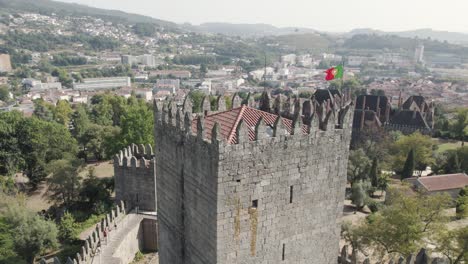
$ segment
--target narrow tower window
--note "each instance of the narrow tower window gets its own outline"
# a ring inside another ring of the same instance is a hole
[[[285,258],[285,245],[283,242],[282,249],[282,259],[284,262]]]
[[[293,186],[290,186],[290,203],[294,202],[293,201]]]
[[[258,200],[253,200],[252,203],[252,208],[258,208]]]

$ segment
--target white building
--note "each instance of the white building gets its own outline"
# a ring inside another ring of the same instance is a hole
[[[303,55],[297,56],[297,65],[303,67],[308,67],[312,66],[313,59],[312,58],[309,54],[307,54]]]
[[[297,58],[296,54],[289,54],[281,56],[281,62],[286,63],[290,65],[294,65],[296,64],[296,60]]]
[[[121,60],[123,64],[131,65],[138,64],[139,64],[150,67],[156,67],[160,64],[158,62],[157,64],[156,58],[152,55],[148,54],[144,54],[144,55],[135,56],[129,55],[122,55]]]
[[[125,87],[130,87],[131,85],[131,81],[130,77],[111,77],[109,78],[93,78],[83,79],[83,83],[75,83],[73,84],[73,88],[79,90],[92,90],[109,89]]]
[[[414,59],[416,63],[423,63],[424,59],[424,47],[423,45],[419,45],[415,50],[415,59]]]
[[[212,83],[211,80],[206,80],[201,83],[201,84],[198,88],[198,89],[203,91],[204,92],[208,94],[211,94],[212,87]]]

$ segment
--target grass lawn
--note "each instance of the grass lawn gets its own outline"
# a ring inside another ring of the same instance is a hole
[[[440,139],[434,139],[436,145],[438,146],[437,153],[442,153],[448,150],[452,150],[461,147],[461,141],[444,140]],[[468,142],[465,142],[465,145],[468,146]]]
[[[102,162],[88,164],[81,174],[83,177],[87,175],[89,166],[90,167],[94,167],[95,171],[96,177],[100,178],[104,178],[113,177],[114,173],[113,162],[111,161],[104,161]]]

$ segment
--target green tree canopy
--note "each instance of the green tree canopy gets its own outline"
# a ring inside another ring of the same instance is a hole
[[[388,196],[385,207],[376,213],[369,216],[367,220],[358,227],[361,244],[367,249],[371,249],[376,253],[381,256],[388,254],[397,253],[406,256],[420,249],[423,245],[423,239],[426,235],[435,234],[443,225],[447,219],[445,215],[444,210],[449,207],[451,200],[448,195],[431,195],[419,194],[408,197],[407,190],[393,189],[388,190]]]
[[[415,162],[414,151],[412,148],[409,152],[406,160],[402,171],[401,172],[401,177],[402,181],[404,179],[411,178],[413,175],[415,167]]]
[[[355,150],[351,150],[350,153],[349,157],[347,174],[348,176],[348,180],[351,184],[358,180],[363,180],[368,178],[368,174],[370,165],[371,165],[371,161],[367,156],[363,150],[364,149],[359,149]]]
[[[133,143],[138,144],[154,144],[153,132],[154,124],[153,112],[151,108],[142,100],[138,100],[138,103],[130,106],[128,108],[121,118],[121,132],[119,141],[122,148]]]
[[[414,152],[414,161],[416,169],[420,169],[432,164],[434,161],[433,154],[433,143],[432,139],[428,136],[423,135],[418,132],[413,133],[413,134],[405,136],[400,136],[390,148],[390,153],[393,157],[393,164],[394,170],[398,171],[402,171],[409,152],[412,148]]]

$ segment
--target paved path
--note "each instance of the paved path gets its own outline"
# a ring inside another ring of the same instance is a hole
[[[96,255],[91,263],[92,264],[121,264],[120,258],[113,257],[115,251],[128,233],[146,217],[144,215],[128,214],[122,221],[117,229],[112,228],[107,239],[107,243],[103,240],[102,242],[101,253]]]

